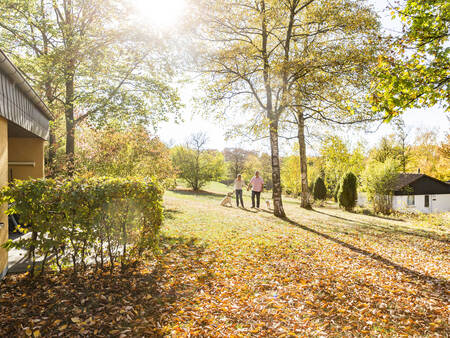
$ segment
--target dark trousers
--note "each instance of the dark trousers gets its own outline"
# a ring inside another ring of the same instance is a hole
[[[255,195],[256,197],[256,207],[259,208],[260,206],[260,198],[261,192],[253,191],[252,192],[252,206],[254,209],[255,205]]]
[[[241,189],[237,189],[236,191],[235,189],[236,199],[236,203],[239,208],[239,200],[240,202],[242,207],[244,207],[243,198],[243,190]]]

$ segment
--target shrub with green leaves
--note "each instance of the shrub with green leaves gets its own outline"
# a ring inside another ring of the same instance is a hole
[[[338,197],[339,206],[344,208],[345,210],[349,211],[353,210],[356,205],[357,199],[357,178],[352,172],[348,172],[348,173],[344,175],[341,181],[339,190]]]
[[[399,174],[398,170],[399,166],[399,162],[392,159],[387,159],[384,163],[373,160],[369,162],[362,176],[362,184],[363,188],[367,194],[368,199],[372,204],[374,211],[388,214],[392,212],[392,199],[394,186]]]
[[[158,245],[158,236],[163,217],[162,199],[163,189],[153,180],[144,181],[135,179],[101,178],[77,178],[70,180],[38,179],[14,182],[0,192],[1,203],[9,203],[8,214],[19,214],[24,230],[33,232],[31,237],[24,237],[14,242],[8,241],[4,246],[8,248],[25,248],[30,251],[32,262],[31,273],[35,270],[36,255],[44,256],[43,271],[50,256],[54,257],[54,266],[61,270],[65,267],[71,266],[76,274],[80,267],[86,270],[88,261],[94,262],[96,268],[104,268],[107,262],[112,272],[116,263],[121,263],[122,268],[134,260],[138,259],[143,252],[156,250]]]
[[[327,195],[327,190],[324,182],[322,178],[320,177],[318,177],[315,182],[314,186],[313,195],[315,200],[325,200]]]

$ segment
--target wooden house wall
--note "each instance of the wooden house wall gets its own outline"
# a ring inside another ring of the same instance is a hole
[[[49,130],[49,125],[48,120],[40,111],[10,79],[4,74],[0,72],[0,116],[43,139],[47,139]]]

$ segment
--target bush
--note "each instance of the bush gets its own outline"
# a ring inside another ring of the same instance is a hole
[[[340,206],[346,209],[344,210],[351,211],[356,206],[357,196],[357,178],[353,173],[349,172],[342,178],[339,191],[338,196],[339,207]]]
[[[325,200],[327,195],[327,190],[324,182],[322,178],[320,177],[318,177],[315,182],[314,185],[313,195],[315,200]]]
[[[14,181],[10,186],[3,189],[0,195],[2,203],[10,203],[7,214],[20,214],[21,225],[28,227],[23,230],[32,232],[32,236],[14,242],[8,241],[4,246],[8,248],[25,248],[30,251],[32,260],[31,275],[35,270],[36,254],[44,257],[42,271],[44,271],[49,256],[54,256],[54,261],[59,270],[71,266],[76,274],[80,268],[87,269],[87,260],[94,260],[96,268],[104,268],[106,262],[113,271],[115,263],[121,263],[122,268],[137,258],[147,249],[155,250],[158,246],[158,233],[163,220],[162,199],[163,190],[154,180],[146,181],[110,178],[80,178],[71,180],[63,180],[39,179],[23,181]]]
[[[376,161],[371,161],[365,170],[362,176],[363,189],[367,192],[368,199],[372,204],[374,211],[378,213],[388,214],[392,212],[392,201],[393,189],[398,176],[398,162],[389,158],[383,163]]]

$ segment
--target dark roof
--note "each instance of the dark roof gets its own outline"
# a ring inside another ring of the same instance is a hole
[[[415,174],[403,173],[398,175],[393,190],[395,195],[414,194],[450,194],[450,185],[445,182],[441,181],[437,179],[424,174]]]
[[[422,174],[402,173],[400,174],[399,174],[395,182],[393,190],[398,191],[402,189],[415,181],[420,178],[427,175]]]

